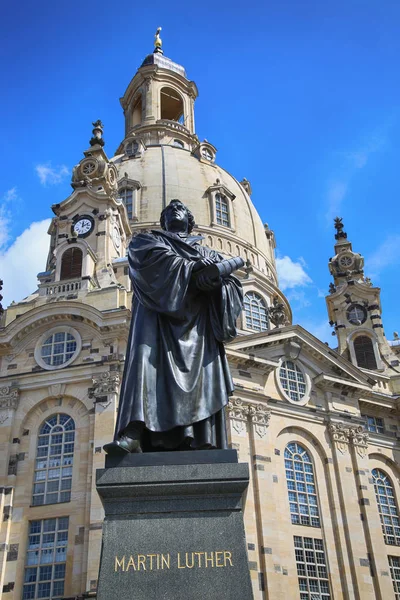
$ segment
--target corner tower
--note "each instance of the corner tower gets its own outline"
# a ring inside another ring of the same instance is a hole
[[[380,288],[374,286],[369,277],[364,276],[364,259],[362,255],[353,251],[351,242],[347,238],[342,219],[338,217],[335,220],[335,256],[329,260],[329,270],[333,278],[334,282],[330,284],[329,293],[326,299],[330,323],[333,327],[338,339],[338,352],[360,368],[393,375],[394,369],[399,366],[399,362],[386,339],[383,327],[381,315]]]

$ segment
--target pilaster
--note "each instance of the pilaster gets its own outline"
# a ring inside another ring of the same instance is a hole
[[[375,592],[371,573],[366,540],[360,509],[360,501],[356,478],[357,463],[355,456],[365,456],[367,440],[362,427],[338,422],[328,422],[328,429],[332,442],[332,452],[342,513],[342,524],[349,563],[349,570],[345,569],[343,582],[346,586],[345,598],[359,600],[376,600]]]
[[[367,556],[374,586],[376,600],[386,600],[392,597],[393,589],[387,557],[390,552],[390,546],[385,545],[375,494],[374,485],[368,465],[368,433],[361,427],[351,431],[353,468],[358,492],[361,520],[363,524],[368,551]]]
[[[110,434],[115,429],[120,381],[120,375],[118,370],[110,370],[92,376],[92,386],[88,391],[89,397],[93,399],[94,405],[93,455],[92,468],[92,481],[95,481],[97,469],[103,468],[105,457],[103,446],[110,441]],[[95,591],[97,587],[98,572],[101,547],[102,526],[104,517],[104,511],[95,486],[91,486],[88,550],[87,554],[88,558],[86,590]]]

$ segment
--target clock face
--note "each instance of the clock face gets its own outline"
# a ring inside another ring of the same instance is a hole
[[[76,220],[73,226],[73,231],[81,237],[89,235],[93,229],[94,225],[94,220],[90,217],[84,216]]]
[[[364,306],[357,304],[353,304],[347,312],[347,317],[350,323],[355,325],[359,325],[363,324],[366,320],[367,316],[367,312]]]
[[[119,250],[121,243],[121,237],[120,232],[117,226],[115,226],[113,230],[113,232],[112,236],[113,242],[117,250],[118,248]]]

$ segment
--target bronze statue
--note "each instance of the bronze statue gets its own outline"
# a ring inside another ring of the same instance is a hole
[[[334,235],[336,240],[343,239],[347,239],[347,234],[342,230],[344,229],[343,218],[337,216],[334,220],[334,226],[337,231],[338,232]]]
[[[202,237],[190,235],[194,225],[194,216],[180,200],[173,200],[162,212],[160,222],[162,229],[138,234],[133,237],[129,247],[130,276],[133,288],[132,317],[114,441],[104,447],[108,453],[219,448],[226,448],[226,434],[224,408],[233,389],[233,385],[223,344],[236,336],[236,321],[242,309],[243,297],[241,283],[230,273],[244,264],[241,258],[226,260],[213,250],[201,245]]]

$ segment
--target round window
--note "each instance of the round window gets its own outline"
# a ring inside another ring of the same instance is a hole
[[[349,322],[355,325],[360,325],[365,322],[367,317],[367,313],[366,308],[359,304],[353,304],[347,312],[347,317]]]
[[[97,167],[96,162],[89,160],[90,161],[86,161],[82,166],[82,171],[85,175],[89,175],[93,174]]]
[[[353,262],[353,260],[351,256],[347,255],[343,256],[339,259],[339,261],[340,265],[343,267],[349,267]]]
[[[109,176],[109,180],[112,185],[114,183],[116,178],[115,179],[115,174],[113,170],[111,169],[110,169],[108,174]]]
[[[307,385],[305,377],[301,369],[292,361],[288,360],[282,362],[279,371],[279,379],[282,389],[287,397],[292,401],[299,402],[305,398]]]
[[[37,363],[46,370],[52,370],[64,367],[70,364],[79,354],[81,347],[81,339],[78,332],[69,327],[59,327],[45,333],[39,340],[35,349],[35,358]]]

